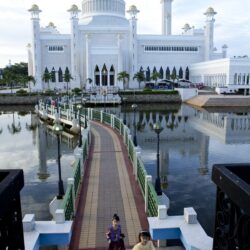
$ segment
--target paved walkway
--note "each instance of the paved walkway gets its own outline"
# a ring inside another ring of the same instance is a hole
[[[105,235],[107,228],[110,224],[114,213],[119,215],[123,233],[126,235],[125,242],[126,248],[131,248],[137,241],[139,231],[143,229],[148,229],[147,218],[144,212],[144,202],[137,183],[135,181],[132,171],[132,166],[128,158],[128,154],[121,137],[114,131],[110,128],[99,124],[95,122],[91,122],[92,142],[89,158],[86,165],[86,171],[78,203],[78,208],[73,229],[73,234],[71,243],[69,249],[107,249],[108,244]]]

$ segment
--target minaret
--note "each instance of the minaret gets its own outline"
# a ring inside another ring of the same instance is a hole
[[[214,16],[218,13],[216,12],[215,12],[213,8],[209,7],[205,13],[203,14],[206,15],[206,19],[205,34],[205,61],[207,61],[211,59],[211,56],[213,52],[214,46],[213,42],[214,38],[214,23],[215,21]]]
[[[40,33],[40,23],[39,14],[41,11],[37,5],[35,4],[33,5],[32,5],[31,9],[27,10],[31,13],[32,27],[32,46],[31,44],[32,50],[32,56],[33,68],[32,72],[34,77],[36,81],[36,88],[39,89],[43,89],[42,84],[42,80],[41,57],[41,52]]]
[[[33,63],[32,52],[32,48],[30,43],[28,44],[27,45],[28,61],[28,74],[29,76],[33,76],[34,75],[33,72]]]
[[[67,11],[70,12],[71,17],[70,21],[71,19],[71,74],[76,84],[78,85],[80,84],[79,71],[79,45],[78,34],[79,36],[78,29],[78,23],[79,19],[78,18],[78,14],[80,11],[77,6],[73,4],[69,10]],[[82,85],[81,88],[83,87]]]
[[[227,49],[228,47],[225,43],[222,47],[222,57],[225,58],[227,57]]]
[[[139,11],[136,7],[135,5],[132,5],[127,12],[128,13],[130,14],[129,25],[129,30],[130,32],[129,37],[129,41],[130,67],[130,75],[132,79],[134,75],[137,71],[137,20],[136,16]]]
[[[171,35],[172,17],[172,1],[174,0],[161,0],[162,8],[162,35]]]

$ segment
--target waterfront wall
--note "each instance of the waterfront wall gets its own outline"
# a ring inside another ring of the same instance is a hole
[[[176,94],[171,95],[161,94],[144,94],[140,95],[138,94],[134,95],[130,95],[122,94],[122,98],[126,98],[126,102],[131,103],[180,103],[182,102],[181,99],[180,95]]]
[[[10,96],[0,96],[0,105],[33,105],[37,104],[39,100],[44,99],[40,96],[12,96],[8,95]]]

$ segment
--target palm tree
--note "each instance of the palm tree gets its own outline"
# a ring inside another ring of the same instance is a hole
[[[160,73],[156,71],[155,71],[152,73],[151,80],[154,80],[155,82],[155,87],[157,82],[157,81],[160,77]]]
[[[32,82],[34,86],[36,82],[36,78],[35,80],[34,76],[30,75],[27,76],[27,80],[29,87],[29,92],[31,92],[30,83]]]
[[[49,83],[51,79],[52,81],[52,76],[50,72],[49,72],[47,67],[46,67],[43,75],[42,78],[43,81],[48,84],[48,89],[50,89]]]
[[[71,80],[73,80],[73,78],[69,71],[68,67],[66,67],[65,72],[63,78],[64,76],[64,80],[67,84],[67,96],[68,94],[68,85]]]
[[[145,76],[143,71],[141,71],[137,72],[135,75],[134,73],[133,80],[136,79],[139,85],[139,90],[140,88],[140,86],[141,82],[145,81]]]
[[[117,81],[118,79],[118,81],[122,81],[123,82],[123,86],[125,89],[125,84],[126,80],[129,81],[130,76],[129,75],[126,71],[122,71],[118,73]]]

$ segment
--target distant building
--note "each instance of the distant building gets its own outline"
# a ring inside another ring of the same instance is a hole
[[[36,4],[30,9],[32,25],[32,43],[28,45],[29,74],[33,75],[36,79],[35,88],[42,90],[49,87],[41,80],[45,70],[52,72],[53,78],[50,87],[62,89],[66,87],[63,77],[64,71],[68,68],[73,78],[71,82],[71,88],[77,87],[83,88],[115,86],[119,88],[124,88],[123,83],[117,80],[118,72],[127,71],[130,75],[129,88],[138,88],[138,83],[132,78],[139,70],[144,72],[148,82],[153,72],[158,71],[162,79],[169,79],[171,74],[175,74],[179,78],[189,79],[195,82],[201,82],[211,86],[235,84],[249,89],[250,60],[246,58],[227,59],[227,45],[222,46],[221,52],[217,52],[214,46],[214,17],[217,13],[210,6],[204,14],[206,18],[204,29],[196,29],[188,24],[184,25],[182,35],[172,35],[172,0],[161,0],[162,10],[162,35],[145,35],[137,33],[137,15],[139,11],[133,4],[127,11],[130,16],[129,20],[125,16],[125,0],[83,0],[81,12],[75,4],[68,11],[70,15],[71,34],[60,34],[52,22],[46,27],[40,27],[39,15],[41,11]]]

